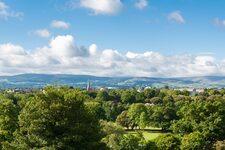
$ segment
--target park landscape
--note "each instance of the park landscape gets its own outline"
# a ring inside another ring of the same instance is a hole
[[[0,150],[225,150],[225,29],[225,0],[97,0],[0,0]]]
[[[99,149],[128,150],[145,150],[149,149],[158,150],[194,149],[198,150],[203,149],[223,149],[225,144],[224,140],[225,102],[224,93],[225,95],[225,89],[206,89],[202,92],[192,95],[186,90],[183,91],[166,88],[147,88],[142,91],[138,91],[135,89],[118,89],[102,90],[86,89],[67,87],[59,87],[47,86],[41,91],[34,90],[30,93],[5,93],[1,94],[0,112],[0,129],[1,149]]]

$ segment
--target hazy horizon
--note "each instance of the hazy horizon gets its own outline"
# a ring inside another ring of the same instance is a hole
[[[199,78],[203,77],[201,78],[208,77],[225,77],[225,75],[216,75],[200,76],[183,76],[171,77],[167,77],[153,76],[147,77],[149,76],[102,76],[87,74],[71,74],[67,73],[69,74],[61,73],[18,73],[18,74],[2,75],[0,75],[0,77],[6,76],[8,77],[13,76],[17,76],[32,75],[57,75],[62,76],[60,75],[64,76],[62,75],[69,76],[87,76],[107,78],[160,78],[165,79],[169,78],[173,79],[174,77],[174,79],[179,78]]]

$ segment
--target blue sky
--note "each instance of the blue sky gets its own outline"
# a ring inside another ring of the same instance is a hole
[[[88,49],[90,45],[95,44],[98,50],[103,53],[106,48],[118,53],[123,59],[130,52],[140,57],[147,52],[153,52],[163,56],[165,59],[190,55],[193,60],[197,57],[202,57],[207,58],[206,64],[212,63],[218,68],[211,68],[211,74],[218,74],[222,75],[221,70],[225,56],[225,0],[128,0],[40,0],[36,1],[22,0],[0,0],[0,44],[4,46],[8,44],[20,46],[24,52],[32,55],[36,55],[37,51],[46,47],[51,47],[51,42],[55,40],[58,36],[72,36],[73,43],[78,50],[82,45]],[[107,73],[95,73],[107,70],[95,70],[91,72],[78,69],[81,74],[114,75],[123,70]],[[143,68],[143,74],[147,76],[163,76],[164,72],[159,70],[159,74],[152,73],[148,68]],[[4,70],[1,74],[20,73],[24,73],[24,70],[12,69],[12,71]],[[32,72],[43,72],[46,70],[39,66],[38,70],[27,69]],[[74,73],[77,68],[73,69],[59,72]],[[134,75],[135,70],[131,68],[130,74],[123,75]],[[202,75],[198,73],[190,73],[189,76]],[[54,21],[61,24],[57,26],[52,25]],[[178,73],[178,76],[184,76],[184,73]],[[172,65],[178,62],[171,62]],[[114,63],[118,65],[118,62],[111,62]],[[136,65],[132,67],[138,68]],[[54,71],[49,73],[56,73]]]

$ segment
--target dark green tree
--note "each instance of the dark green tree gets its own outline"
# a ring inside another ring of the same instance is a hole
[[[107,91],[98,91],[95,99],[99,101],[109,101],[110,100],[110,96],[109,96]]]
[[[4,143],[5,142],[9,142],[13,140],[13,133],[18,127],[17,120],[18,122],[18,111],[15,105],[14,105],[12,100],[8,99],[1,99],[0,102],[0,144]]]
[[[115,121],[118,115],[125,109],[123,104],[119,103],[115,103],[110,101],[106,101],[108,102],[103,102],[102,107],[105,113],[106,120],[111,121]]]
[[[100,141],[102,137],[100,133],[100,128],[98,120],[88,111],[89,109],[85,107],[84,102],[84,97],[81,93],[72,91],[67,89],[51,88],[47,88],[44,92],[39,94],[29,101],[22,110],[19,116],[19,124],[20,128],[16,131],[14,139],[10,146],[20,150],[33,149],[78,149],[98,149],[101,145]]]
[[[122,137],[119,143],[119,149],[117,150],[144,150],[146,146],[144,140],[143,136],[137,136],[130,134],[126,135],[122,136]]]
[[[144,96],[149,99],[150,99],[157,96],[158,93],[157,93],[156,89],[152,89],[148,88],[149,89],[145,89],[144,92]]]
[[[120,115],[117,116],[116,123],[122,126],[127,128],[127,129],[131,126],[131,122],[129,117],[127,113],[129,113],[127,111],[123,111]]]
[[[122,92],[121,96],[121,100],[123,103],[127,103],[130,104],[135,102],[136,100],[135,95],[132,91],[128,90],[126,90]]]
[[[173,98],[170,96],[165,96],[163,100],[163,104],[161,105],[157,105],[152,107],[153,112],[150,117],[150,123],[152,126],[162,128],[163,132],[171,128],[170,127],[173,121],[178,119],[176,112],[177,111],[175,105]]]
[[[180,138],[173,134],[169,133],[161,135],[155,139],[156,145],[158,149],[159,150],[179,150],[180,148]]]

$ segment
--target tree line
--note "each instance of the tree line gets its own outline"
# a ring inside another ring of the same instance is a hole
[[[117,89],[93,91],[89,92],[83,89],[63,87],[44,87],[42,92],[34,91],[28,94],[0,94],[0,149],[15,150],[28,150],[32,149],[53,150],[103,150],[107,149],[118,150],[211,150],[225,150],[225,89],[206,89],[202,92],[192,96],[190,92],[166,88],[151,88],[140,91],[133,89]],[[157,128],[158,132],[164,133],[153,140],[146,140],[140,131],[148,129],[150,127]],[[138,133],[134,135],[126,132],[133,130]]]

